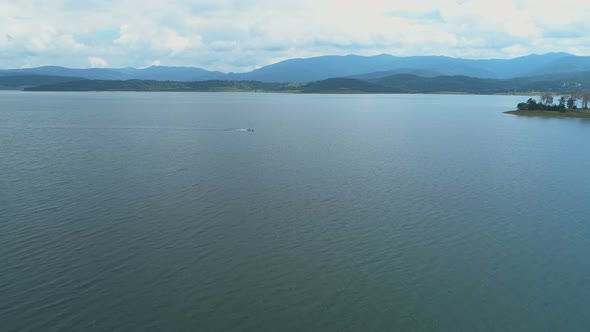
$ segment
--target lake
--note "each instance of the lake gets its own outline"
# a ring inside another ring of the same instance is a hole
[[[2,331],[567,331],[581,331],[589,329],[590,283],[590,152],[590,120],[523,117],[501,114],[529,97],[446,95],[317,95],[225,93],[35,93],[0,91],[0,324]]]

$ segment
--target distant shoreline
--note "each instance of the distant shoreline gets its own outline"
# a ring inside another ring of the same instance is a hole
[[[555,111],[536,111],[538,110],[531,111],[525,110],[527,111],[520,111],[515,110],[511,111],[507,111],[503,113],[506,114],[522,116],[542,117],[559,118],[581,118],[590,119],[590,113],[570,111],[561,112]]]
[[[171,89],[153,90],[127,90],[123,89],[117,90],[52,90],[30,89],[36,87],[23,87],[19,88],[0,88],[0,91],[13,91],[36,92],[140,92],[157,93],[176,92],[199,93],[246,93],[279,94],[326,95],[405,95],[409,94],[420,95],[455,95],[478,96],[538,96],[544,94],[541,92],[523,92],[513,93],[509,92],[489,93],[457,92],[450,91],[430,92],[374,92],[347,90],[345,91],[332,91],[306,92],[299,90],[284,90],[280,91],[262,90],[233,90],[229,89],[225,90],[184,90],[180,89],[176,90]]]
[[[163,81],[134,79],[130,80],[95,80],[81,79],[71,80],[71,78],[49,76],[39,77],[33,75],[25,77],[13,76],[0,77],[0,86],[22,88],[26,91],[123,91],[224,92],[261,92],[294,93],[347,94],[454,94],[495,95],[536,95],[542,91],[551,90],[553,94],[557,90],[536,79],[495,80],[461,76],[422,77],[411,75],[394,75],[372,80],[362,80],[350,78],[333,78],[305,83],[297,82],[275,82],[228,80],[186,81]]]

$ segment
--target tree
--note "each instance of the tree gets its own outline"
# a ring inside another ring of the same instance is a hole
[[[571,110],[575,109],[577,101],[577,97],[576,96],[572,94],[568,99],[567,102],[567,107],[570,111]]]
[[[588,109],[588,104],[590,100],[590,91],[585,91],[581,93],[582,104],[582,108],[585,110]]]
[[[565,97],[563,96],[562,95],[559,99],[559,105],[558,105],[560,109],[564,109],[565,107],[565,105],[567,101]]]
[[[553,96],[549,93],[543,93],[541,96],[541,103],[547,105],[549,105],[553,103]]]
[[[538,105],[536,101],[532,98],[529,98],[526,103],[527,103],[527,109],[529,110],[533,110],[538,109]]]

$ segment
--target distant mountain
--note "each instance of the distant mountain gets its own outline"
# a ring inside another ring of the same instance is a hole
[[[42,75],[79,77],[88,79],[109,80],[127,80],[131,79],[169,81],[197,81],[216,80],[308,83],[333,78],[341,78],[345,77],[366,80],[372,80],[400,74],[409,74],[424,77],[455,76],[463,76],[479,78],[502,79],[574,72],[590,71],[590,57],[575,56],[567,53],[549,53],[541,55],[532,55],[510,59],[473,60],[440,56],[420,56],[400,57],[384,54],[373,56],[348,55],[344,56],[324,56],[301,59],[290,59],[273,64],[245,73],[225,73],[192,67],[178,67],[156,66],[140,69],[133,68],[75,69],[54,66],[20,69],[0,70],[0,76],[17,75]]]
[[[85,69],[74,69],[57,66],[45,66],[41,67],[18,69],[0,70],[0,76],[29,75],[43,75],[50,76],[73,77],[77,77],[87,79],[107,79],[112,80],[125,79],[129,79],[130,77],[114,69],[91,68]]]
[[[392,69],[395,63],[398,58],[391,55],[384,54],[375,56],[359,56],[355,55],[341,56],[324,56],[301,59],[291,59],[283,61],[260,68],[247,73],[237,74],[230,74],[231,79],[245,80],[253,80],[273,82],[310,82],[328,78],[343,77],[372,72]]]
[[[440,72],[431,70],[413,69],[405,68],[403,69],[398,69],[386,71],[381,71],[377,72],[367,73],[350,76],[347,78],[351,78],[363,80],[368,80],[380,78],[394,75],[403,74],[408,74],[425,77],[430,77],[443,76]]]
[[[500,79],[478,78],[458,75],[454,76],[423,77],[409,74],[399,74],[368,80],[362,80],[351,78],[333,78],[307,83],[279,83],[273,82],[214,80],[190,82],[146,80],[92,80],[70,81],[54,83],[24,88],[28,91],[230,91],[275,92],[328,93],[462,93],[483,94],[551,92],[555,94],[567,94],[590,89],[590,72],[567,74],[554,74],[506,79]]]
[[[178,67],[156,66],[152,66],[144,69],[126,68],[116,69],[117,71],[135,79],[150,80],[158,80],[162,81],[166,80],[175,81],[198,81],[222,79],[227,74],[217,71],[208,71],[204,69],[192,67]]]
[[[19,69],[0,70],[0,76],[29,75],[47,75],[67,77],[77,77],[95,80],[124,80],[135,79],[169,81],[199,81],[223,78],[226,74],[220,72],[208,71],[200,68],[188,67],[177,67],[155,66],[142,69],[130,68],[102,68],[74,69],[56,66],[45,66],[43,67]]]
[[[533,55],[512,59],[475,60],[455,58],[443,56],[421,56],[397,57],[385,54],[374,56],[324,56],[302,59],[290,59],[243,74],[233,74],[232,79],[244,79],[274,82],[309,82],[338,77],[348,77],[364,79],[370,79],[389,76],[396,74],[413,74],[423,76],[454,76],[458,75],[483,78],[495,78],[499,79],[548,73],[562,72],[562,68],[566,68],[573,62],[579,70],[590,70],[590,57],[579,57],[566,53],[550,53],[542,55]]]
[[[570,73],[579,72],[590,71],[590,57],[586,56],[569,56],[567,57],[561,57],[553,60],[547,63],[542,67],[540,67],[518,76],[527,76],[540,75],[553,74]]]
[[[526,56],[509,59],[471,60],[478,66],[495,74],[488,78],[511,78],[527,76],[533,76],[541,74],[547,74],[563,72],[559,68],[561,63],[566,63],[575,58],[581,59],[586,58],[590,59],[590,57],[580,57],[567,53],[559,52],[561,53],[549,53],[541,55],[534,54]],[[476,77],[488,77],[486,76],[468,75]],[[590,62],[587,68],[583,70],[590,70]]]
[[[590,89],[590,71],[571,74],[551,74],[539,76],[522,77],[509,79],[496,79],[469,77],[460,75],[454,76],[423,77],[409,74],[399,74],[365,81],[366,86],[359,85],[356,79],[348,79],[351,81],[337,81],[330,79],[312,83],[304,86],[303,92],[314,92],[319,93],[339,91],[344,91],[348,88],[357,92],[371,93],[384,91],[388,93],[456,93],[488,94],[505,93],[524,93],[547,92],[558,94],[567,94]]]

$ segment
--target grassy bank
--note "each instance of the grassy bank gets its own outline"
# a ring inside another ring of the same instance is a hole
[[[569,111],[564,112],[550,111],[537,111],[535,110],[531,111],[528,110],[524,111],[508,111],[503,113],[508,114],[526,116],[551,117],[556,118],[585,118],[590,119],[590,113],[579,112]]]

